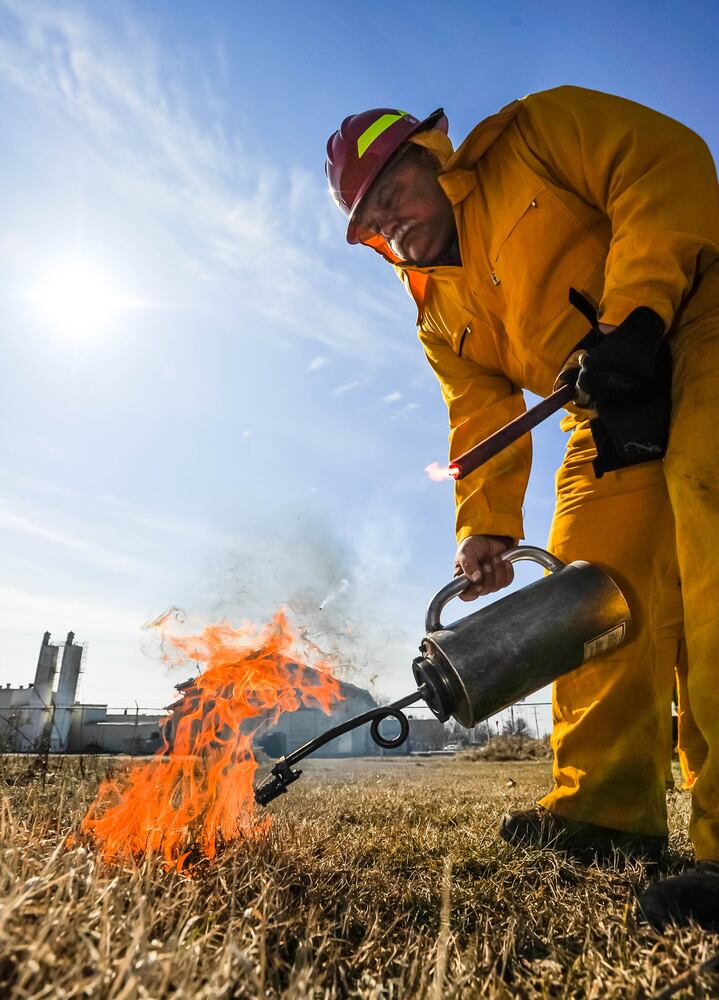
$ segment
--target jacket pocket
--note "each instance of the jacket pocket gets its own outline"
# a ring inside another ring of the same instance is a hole
[[[423,313],[422,320],[420,325],[435,336],[447,342],[455,354],[463,357],[465,342],[471,331],[471,325],[474,318],[470,311],[454,307],[439,309],[434,301],[430,301]]]
[[[490,280],[502,293],[511,314],[522,313],[515,318],[523,325],[543,326],[554,321],[568,306],[568,293],[571,286],[582,289],[606,256],[606,249],[588,231],[557,195],[544,185],[518,204],[518,213],[511,221],[504,236],[496,244],[491,260],[493,269]]]

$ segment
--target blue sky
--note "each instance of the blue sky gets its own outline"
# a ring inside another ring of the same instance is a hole
[[[342,218],[324,189],[325,140],[346,114],[374,106],[401,106],[422,117],[442,104],[457,142],[482,118],[518,96],[566,82],[606,90],[652,105],[696,128],[719,154],[716,113],[719,10],[716,3],[324,3],[77,3],[0,0],[0,117],[5,155],[0,160],[0,307],[2,311],[3,390],[0,409],[0,682],[28,683],[45,628],[61,639],[71,627],[89,647],[82,697],[116,704],[167,704],[172,686],[140,626],[174,604],[203,617],[262,618],[282,603],[322,646],[336,650],[358,679],[393,697],[405,693],[428,599],[450,576],[454,548],[451,488],[427,482],[422,469],[446,454],[446,414],[416,340],[411,303],[389,269],[373,253],[344,245]],[[556,421],[535,433],[535,466],[525,508],[528,541],[544,544],[553,505],[553,475],[564,442]],[[100,292],[96,319],[83,325],[56,289],[70,270]]]

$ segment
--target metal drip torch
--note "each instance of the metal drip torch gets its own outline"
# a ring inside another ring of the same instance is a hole
[[[449,625],[442,625],[441,616],[446,604],[472,583],[465,575],[455,578],[435,595],[428,606],[425,622],[426,632],[412,666],[418,689],[394,703],[372,710],[333,728],[276,761],[269,776],[255,790],[255,800],[264,806],[287,789],[303,772],[293,766],[330,741],[369,722],[372,739],[381,747],[394,748],[404,744],[411,728],[403,709],[423,700],[441,723],[452,717],[467,729],[472,727],[627,639],[631,618],[629,608],[621,590],[606,572],[587,562],[577,561],[565,564],[544,549],[521,545],[504,553],[502,557],[511,563],[532,560],[549,572],[545,577]],[[380,722],[391,717],[400,723],[400,732],[393,738],[384,738],[379,731]]]
[[[293,766],[328,742],[368,722],[372,739],[385,749],[401,746],[409,736],[409,722],[402,710],[423,700],[441,723],[452,717],[468,729],[627,640],[631,619],[629,607],[618,586],[606,572],[587,562],[577,561],[565,564],[542,548],[523,546],[504,552],[502,558],[512,563],[527,559],[537,563],[549,572],[545,577],[447,626],[440,621],[446,603],[469,587],[471,581],[462,574],[440,590],[429,603],[425,621],[426,632],[412,666],[417,690],[390,705],[372,710],[331,729],[276,762],[269,777],[255,789],[255,800],[263,806],[282,793],[303,773]],[[547,398],[451,462],[448,468],[449,477],[461,480],[574,398],[578,367],[561,373],[562,384]],[[398,736],[384,739],[378,730],[382,720],[393,717],[401,724]]]

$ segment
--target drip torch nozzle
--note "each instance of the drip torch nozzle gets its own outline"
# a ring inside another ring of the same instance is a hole
[[[298,779],[302,773],[301,769],[293,770],[284,757],[278,760],[273,767],[270,776],[255,789],[254,798],[259,805],[266,805],[275,798],[287,791],[287,786]]]

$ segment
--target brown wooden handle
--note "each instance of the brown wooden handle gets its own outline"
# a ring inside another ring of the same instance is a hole
[[[450,475],[457,480],[462,479],[502,451],[507,447],[574,398],[575,390],[573,385],[567,384],[562,386],[536,405],[449,463]]]

